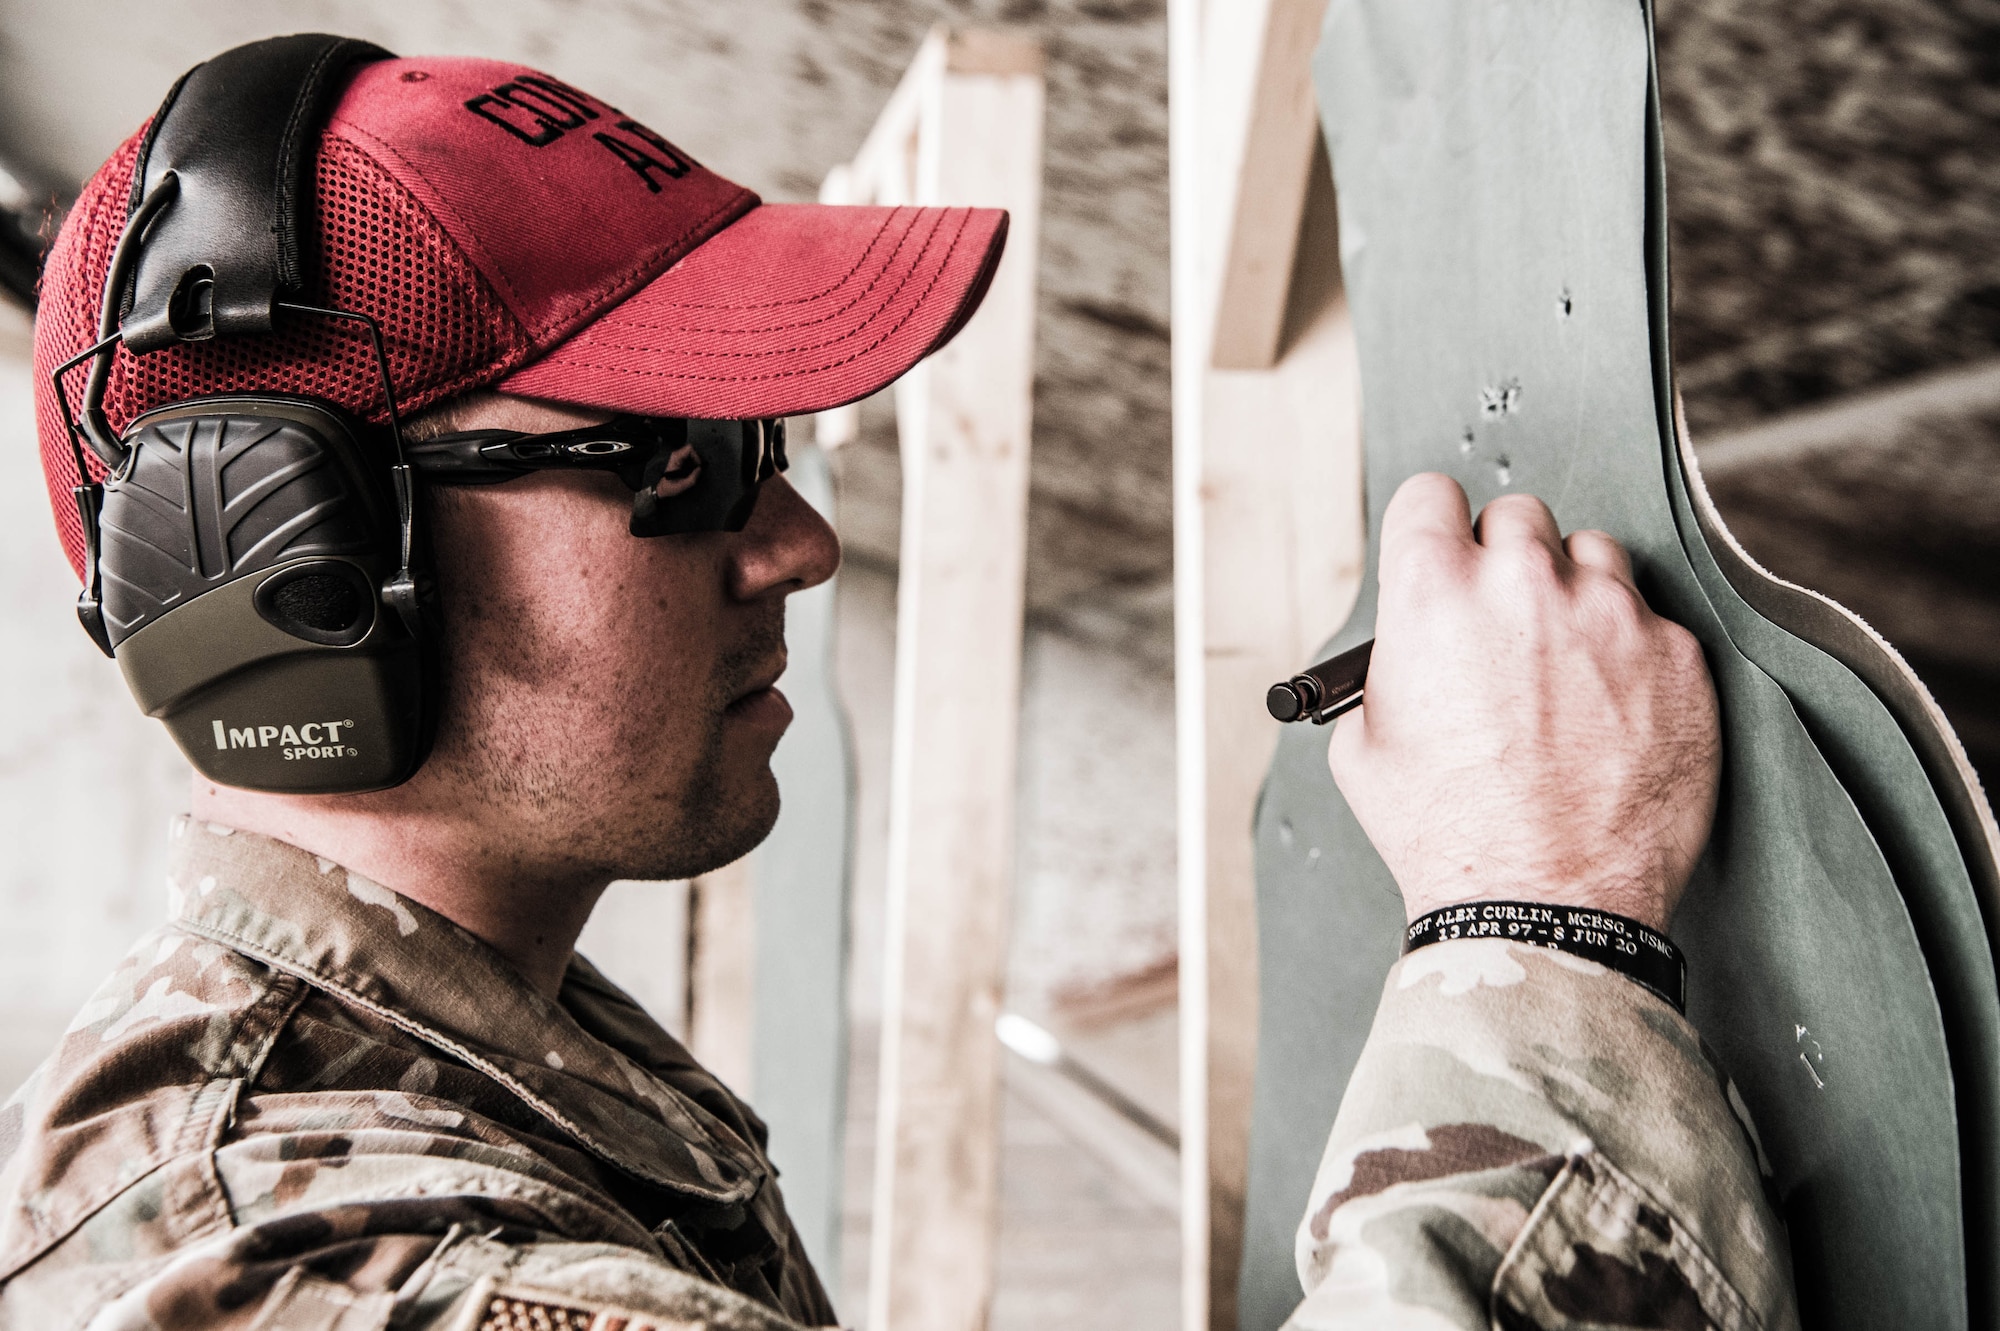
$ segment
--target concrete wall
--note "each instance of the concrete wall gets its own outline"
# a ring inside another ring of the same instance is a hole
[[[1905,655],[1946,709],[1990,785],[2000,778],[2000,533],[1991,515],[2000,484],[2000,417],[1987,394],[1928,394],[1897,420],[1860,406],[1934,373],[2000,362],[2000,10],[1942,0],[1658,0],[1678,375],[1696,445],[1823,405],[1829,436],[1797,445],[1711,479],[1721,512],[1754,556],[1784,576],[1832,595],[1876,625]],[[1874,423],[1855,438],[1837,429],[1836,404],[1851,403]]]
[[[1668,160],[1678,368],[1696,436],[2000,351],[2000,18],[1993,6],[1928,0],[1659,0],[1659,53]]]

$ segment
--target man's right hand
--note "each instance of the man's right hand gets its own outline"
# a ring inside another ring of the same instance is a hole
[[[1507,495],[1488,504],[1474,529],[1465,494],[1449,477],[1425,473],[1406,480],[1387,508],[1382,530],[1377,634],[1363,707],[1338,722],[1328,756],[1334,778],[1402,890],[1409,919],[1459,902],[1506,899],[1594,907],[1665,929],[1710,831],[1719,780],[1721,749],[1716,696],[1700,648],[1688,631],[1651,613],[1636,588],[1625,550],[1604,532],[1577,531],[1564,540],[1548,508],[1531,495]]]

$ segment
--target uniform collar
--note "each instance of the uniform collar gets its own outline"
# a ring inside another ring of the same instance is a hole
[[[559,1003],[544,998],[490,946],[438,913],[321,857],[264,836],[182,818],[173,824],[169,863],[170,910],[180,929],[220,943],[359,1006],[492,1077],[552,1124],[619,1170],[680,1193],[723,1204],[748,1201],[770,1171],[757,1146],[695,1099],[723,1107],[731,1098],[655,1023],[579,958],[574,960]]]

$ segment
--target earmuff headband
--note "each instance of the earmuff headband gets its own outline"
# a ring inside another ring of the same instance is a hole
[[[352,65],[391,57],[372,43],[323,34],[297,34],[237,47],[195,67],[177,84],[157,114],[135,167],[135,194],[128,215],[136,221],[149,198],[169,177],[179,179],[178,199],[152,226],[132,278],[127,312],[121,322],[125,345],[136,355],[211,336],[271,332],[279,300],[304,297],[304,250],[311,213],[313,162],[321,129]]]

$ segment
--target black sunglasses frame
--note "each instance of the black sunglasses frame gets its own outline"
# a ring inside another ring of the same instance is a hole
[[[469,485],[499,484],[541,470],[594,470],[614,473],[634,494],[630,533],[642,537],[742,530],[748,521],[763,481],[787,469],[784,418],[719,421],[691,418],[621,415],[597,425],[546,433],[493,430],[455,432],[404,445],[415,472],[436,484]],[[687,479],[691,469],[696,479],[687,490],[662,496],[658,486]]]

